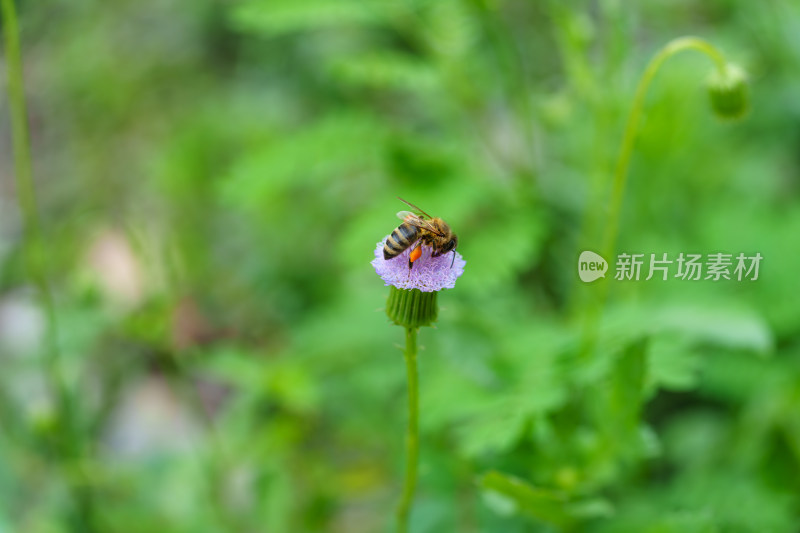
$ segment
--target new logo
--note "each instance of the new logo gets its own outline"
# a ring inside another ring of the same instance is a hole
[[[596,280],[601,277],[604,277],[608,269],[608,264],[604,258],[595,252],[589,251],[583,251],[580,255],[578,261],[578,274],[581,280],[588,283]]]

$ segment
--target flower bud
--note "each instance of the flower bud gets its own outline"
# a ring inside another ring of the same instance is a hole
[[[712,107],[717,116],[726,119],[736,119],[741,117],[747,112],[749,105],[747,78],[745,71],[737,65],[730,63],[725,66],[724,70],[715,70],[709,78],[707,84]]]

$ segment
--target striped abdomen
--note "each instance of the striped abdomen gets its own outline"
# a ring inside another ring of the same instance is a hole
[[[395,229],[387,239],[384,245],[384,258],[387,260],[396,257],[413,244],[418,238],[419,228],[411,225],[406,222],[404,222]]]

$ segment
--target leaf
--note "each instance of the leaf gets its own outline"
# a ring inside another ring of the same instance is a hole
[[[299,187],[316,188],[327,186],[341,176],[359,172],[377,172],[382,129],[370,116],[358,114],[336,113],[327,116],[308,126],[301,132],[275,140],[261,151],[242,158],[233,168],[226,180],[221,184],[223,196],[231,206],[264,212],[264,205],[275,205],[291,191]],[[289,207],[292,202],[284,202]]]
[[[347,84],[357,86],[364,86],[382,89],[387,88],[393,88],[417,91],[424,91],[434,89],[439,82],[437,72],[427,63],[408,55],[390,51],[371,52],[336,60],[331,67],[334,78]]]
[[[521,271],[532,268],[536,264],[542,243],[546,235],[546,229],[542,213],[524,202],[482,220],[480,226],[476,227],[459,246],[468,262],[467,270],[468,274],[460,284],[476,291],[489,292],[508,282]]]
[[[457,57],[467,54],[477,40],[479,33],[478,23],[463,3],[457,0],[442,0],[431,3],[426,16],[426,23],[423,28],[428,45],[443,56],[450,56]]]
[[[618,429],[626,432],[633,431],[638,425],[638,419],[642,403],[645,369],[645,360],[648,344],[647,339],[640,339],[627,347],[618,358],[615,365],[609,389],[609,407],[608,411],[617,421]]]
[[[526,416],[518,410],[514,411],[509,411],[507,406],[503,407],[495,403],[495,412],[473,419],[460,429],[459,433],[461,450],[467,457],[474,457],[489,453],[502,453],[508,451],[517,441],[525,426]]]
[[[233,9],[231,17],[234,26],[242,30],[252,31],[270,35],[276,35],[326,27],[374,24],[390,19],[402,4],[393,0],[371,0],[367,3],[356,0],[339,0],[332,2],[325,0],[251,0],[240,4]]]
[[[645,337],[631,343],[621,351],[614,362],[606,383],[602,384],[601,399],[594,407],[595,415],[602,427],[604,436],[604,444],[603,451],[606,459],[614,463],[620,456],[635,455],[640,452],[643,442],[639,431],[641,407],[642,407],[648,341]]]
[[[684,333],[699,341],[727,348],[748,350],[758,353],[765,353],[772,349],[773,341],[768,325],[761,317],[743,310],[727,309],[720,306],[709,308],[686,306],[667,307],[652,315],[662,331],[672,331]]]
[[[269,397],[284,407],[296,413],[303,414],[313,413],[319,406],[319,391],[310,373],[300,362],[289,359],[265,359],[256,352],[251,352],[232,346],[223,346],[208,350],[200,366],[205,376],[237,388],[239,392],[258,397]]]
[[[485,454],[503,453],[513,447],[520,439],[528,423],[533,417],[554,411],[568,400],[559,350],[560,338],[544,324],[533,327],[526,322],[513,329],[509,328],[507,337],[498,346],[504,363],[515,369],[499,383],[495,381],[484,388],[480,403],[470,401],[471,411],[459,429],[459,448],[468,456],[475,457]],[[460,400],[459,405],[465,404],[468,400]]]
[[[570,514],[575,517],[586,519],[606,517],[612,516],[615,511],[612,504],[606,500],[601,498],[591,498],[569,504],[568,509]]]
[[[692,389],[697,384],[698,368],[700,362],[699,355],[685,338],[672,335],[662,335],[654,338],[651,343],[647,377],[648,389],[662,387],[671,390],[680,391]]]
[[[482,477],[479,483],[484,492],[486,503],[494,510],[502,515],[522,514],[563,527],[569,526],[579,521],[613,514],[614,510],[608,501],[598,498],[571,499],[563,492],[535,487],[518,478],[495,471],[490,471]]]
[[[773,347],[773,337],[768,325],[761,317],[745,309],[732,308],[727,301],[719,301],[712,304],[701,305],[688,302],[668,304],[660,302],[649,305],[632,305],[612,309],[604,319],[603,329],[606,335],[620,335],[629,339],[643,335],[672,335],[679,334],[692,341],[724,348],[750,351],[761,354],[767,354]]]
[[[496,471],[491,471],[483,476],[479,483],[482,489],[490,494],[489,500],[494,502],[495,508],[506,514],[522,513],[532,517],[559,525],[565,525],[571,521],[571,517],[567,508],[567,498],[563,493],[534,487],[519,479]]]

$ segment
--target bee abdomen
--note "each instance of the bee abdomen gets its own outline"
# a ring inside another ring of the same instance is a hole
[[[400,254],[412,244],[416,238],[418,231],[416,227],[404,222],[393,231],[384,244],[384,258],[388,260]]]

